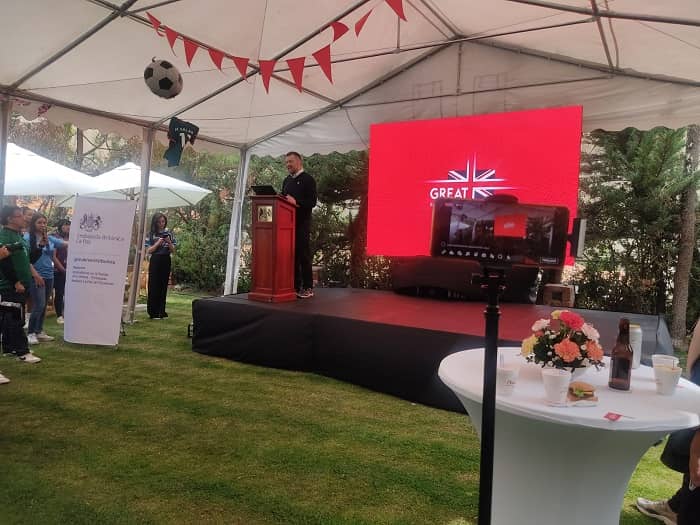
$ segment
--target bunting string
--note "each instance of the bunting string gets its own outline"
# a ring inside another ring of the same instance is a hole
[[[179,38],[183,41],[186,63],[190,68],[197,51],[201,48],[207,51],[212,62],[217,69],[222,71],[224,59],[231,60],[243,79],[247,79],[249,65],[253,62],[251,58],[227,53],[223,51],[194,40],[164,24],[149,12],[145,14],[158,36],[166,38],[174,55],[175,53],[175,44]],[[336,21],[329,24],[326,29],[330,29],[333,33],[332,42],[310,54],[331,84],[333,83],[331,52],[331,45],[337,41],[349,32],[349,27],[342,22]],[[286,62],[294,84],[301,93],[303,86],[304,68],[308,66],[307,56],[286,59]],[[277,64],[276,60],[257,59],[257,64],[265,90],[269,93],[270,80],[274,73],[274,69]],[[389,6],[401,20],[407,21],[404,10],[403,0],[384,0],[385,4]],[[354,26],[355,37],[359,36],[374,8],[372,8],[357,21]]]

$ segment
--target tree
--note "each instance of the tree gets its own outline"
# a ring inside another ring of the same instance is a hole
[[[208,195],[193,207],[172,208],[168,209],[169,225],[177,235],[178,248],[173,258],[173,278],[176,282],[189,285],[201,290],[221,291],[225,277],[228,239],[234,185],[238,174],[239,157],[237,152],[229,154],[214,154],[203,151],[199,152],[189,148],[184,149],[179,167],[168,168],[162,158],[165,147],[159,144],[154,144],[152,168],[160,172],[212,190],[212,194]]]
[[[591,133],[589,139],[594,147],[584,160],[590,166],[592,175],[581,180],[580,213],[588,219],[587,245],[584,257],[586,266],[572,279],[579,289],[577,304],[582,307],[655,314],[665,314],[678,254],[681,196],[692,180],[683,169],[683,158],[685,130],[672,130],[657,128],[646,132],[628,129],[616,133],[601,131]]]
[[[177,234],[179,246],[173,261],[173,277],[176,282],[185,283],[200,289],[220,290],[225,277],[226,250],[231,211],[231,198],[237,172],[238,152],[226,155],[195,151],[191,148],[185,148],[179,167],[168,168],[162,157],[166,147],[156,141],[153,145],[152,169],[210,189],[212,193],[194,207],[172,208],[167,210],[169,225]],[[113,134],[103,134],[96,130],[82,130],[70,125],[57,126],[44,119],[28,121],[15,114],[11,119],[10,140],[54,161],[91,175],[100,174],[130,161],[140,163],[142,141],[138,136],[126,139]],[[40,208],[51,213],[51,199],[45,199]]]
[[[318,204],[313,213],[311,237],[311,248],[314,264],[323,268],[322,279],[331,284],[345,286],[350,283],[351,275],[350,266],[351,250],[350,225],[363,197],[366,198],[367,174],[367,153],[363,151],[353,151],[343,154],[335,152],[327,155],[312,155],[304,159],[304,168],[314,176],[317,184]],[[249,180],[251,184],[270,184],[280,190],[284,178],[287,174],[284,164],[284,155],[276,158],[252,156],[249,168]],[[243,220],[247,238],[250,239],[250,211],[246,202]],[[249,265],[249,250],[241,250],[244,258],[240,277],[247,278],[245,267]],[[239,289],[243,288],[239,280]]]
[[[319,202],[314,212],[311,240],[314,263],[323,267],[322,279],[331,284],[375,287],[388,287],[388,260],[380,257],[367,257],[365,252],[367,207],[368,156],[366,151],[354,151],[345,154],[312,155],[305,159],[305,167],[316,178]],[[154,142],[152,157],[152,169],[210,189],[212,193],[194,207],[172,208],[167,210],[169,225],[176,233],[179,245],[173,260],[173,277],[176,282],[208,290],[220,290],[225,277],[227,247],[232,204],[239,163],[238,153],[219,155],[185,149],[178,167],[168,168],[163,160],[164,145]],[[12,137],[15,142],[62,164],[92,175],[102,173],[129,161],[140,163],[141,138],[126,139],[94,130],[81,130],[72,125],[56,126],[43,119],[29,122],[16,115],[13,119]],[[248,183],[270,184],[279,189],[286,174],[283,158],[251,156]],[[250,219],[250,200],[245,198],[243,212],[243,234],[239,291],[248,291],[250,281]],[[51,201],[46,200],[45,207],[50,207]]]
[[[134,137],[126,139],[114,134],[103,134],[96,130],[82,130],[70,124],[56,125],[43,118],[28,121],[18,114],[13,114],[10,122],[9,141],[62,165],[71,167],[89,175],[102,173],[129,161],[139,161],[141,145],[140,139]],[[43,200],[38,207],[51,220],[64,217],[66,210],[54,209],[53,196],[42,196]]]
[[[697,184],[695,175],[700,157],[700,127],[694,125],[687,128],[686,143],[686,172],[691,180],[683,192],[681,208],[681,230],[679,236],[679,253],[674,278],[673,292],[671,336],[675,346],[680,347],[684,345],[687,328],[687,317],[688,297],[693,259],[696,241],[696,233],[695,224],[696,220]]]

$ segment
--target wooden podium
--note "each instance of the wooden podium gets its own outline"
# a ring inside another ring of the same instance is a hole
[[[283,302],[297,300],[294,284],[294,267],[295,221],[296,206],[290,203],[284,197],[276,196],[252,196],[252,286],[247,298],[251,300],[266,302]]]

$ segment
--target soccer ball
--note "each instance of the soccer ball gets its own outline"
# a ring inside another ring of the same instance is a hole
[[[144,69],[144,80],[151,91],[158,96],[167,99],[173,98],[181,92],[183,84],[182,76],[172,63],[165,60],[157,60],[153,58],[151,63]]]

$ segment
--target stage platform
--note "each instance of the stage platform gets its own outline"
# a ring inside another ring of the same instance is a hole
[[[246,294],[194,300],[193,305],[193,351],[257,365],[318,373],[409,400],[444,409],[463,412],[463,406],[437,376],[439,364],[445,356],[458,351],[484,346],[484,303],[440,300],[405,296],[393,292],[346,288],[316,288],[314,298],[287,303],[263,303],[248,300]],[[672,348],[667,326],[661,317],[655,316],[571,309],[579,313],[599,330],[606,353],[613,347],[617,334],[619,317],[624,316],[643,327],[643,361],[650,362],[651,353],[670,353]],[[519,346],[522,339],[530,334],[530,326],[538,319],[546,317],[556,308],[539,305],[505,303],[501,305],[500,345]]]

